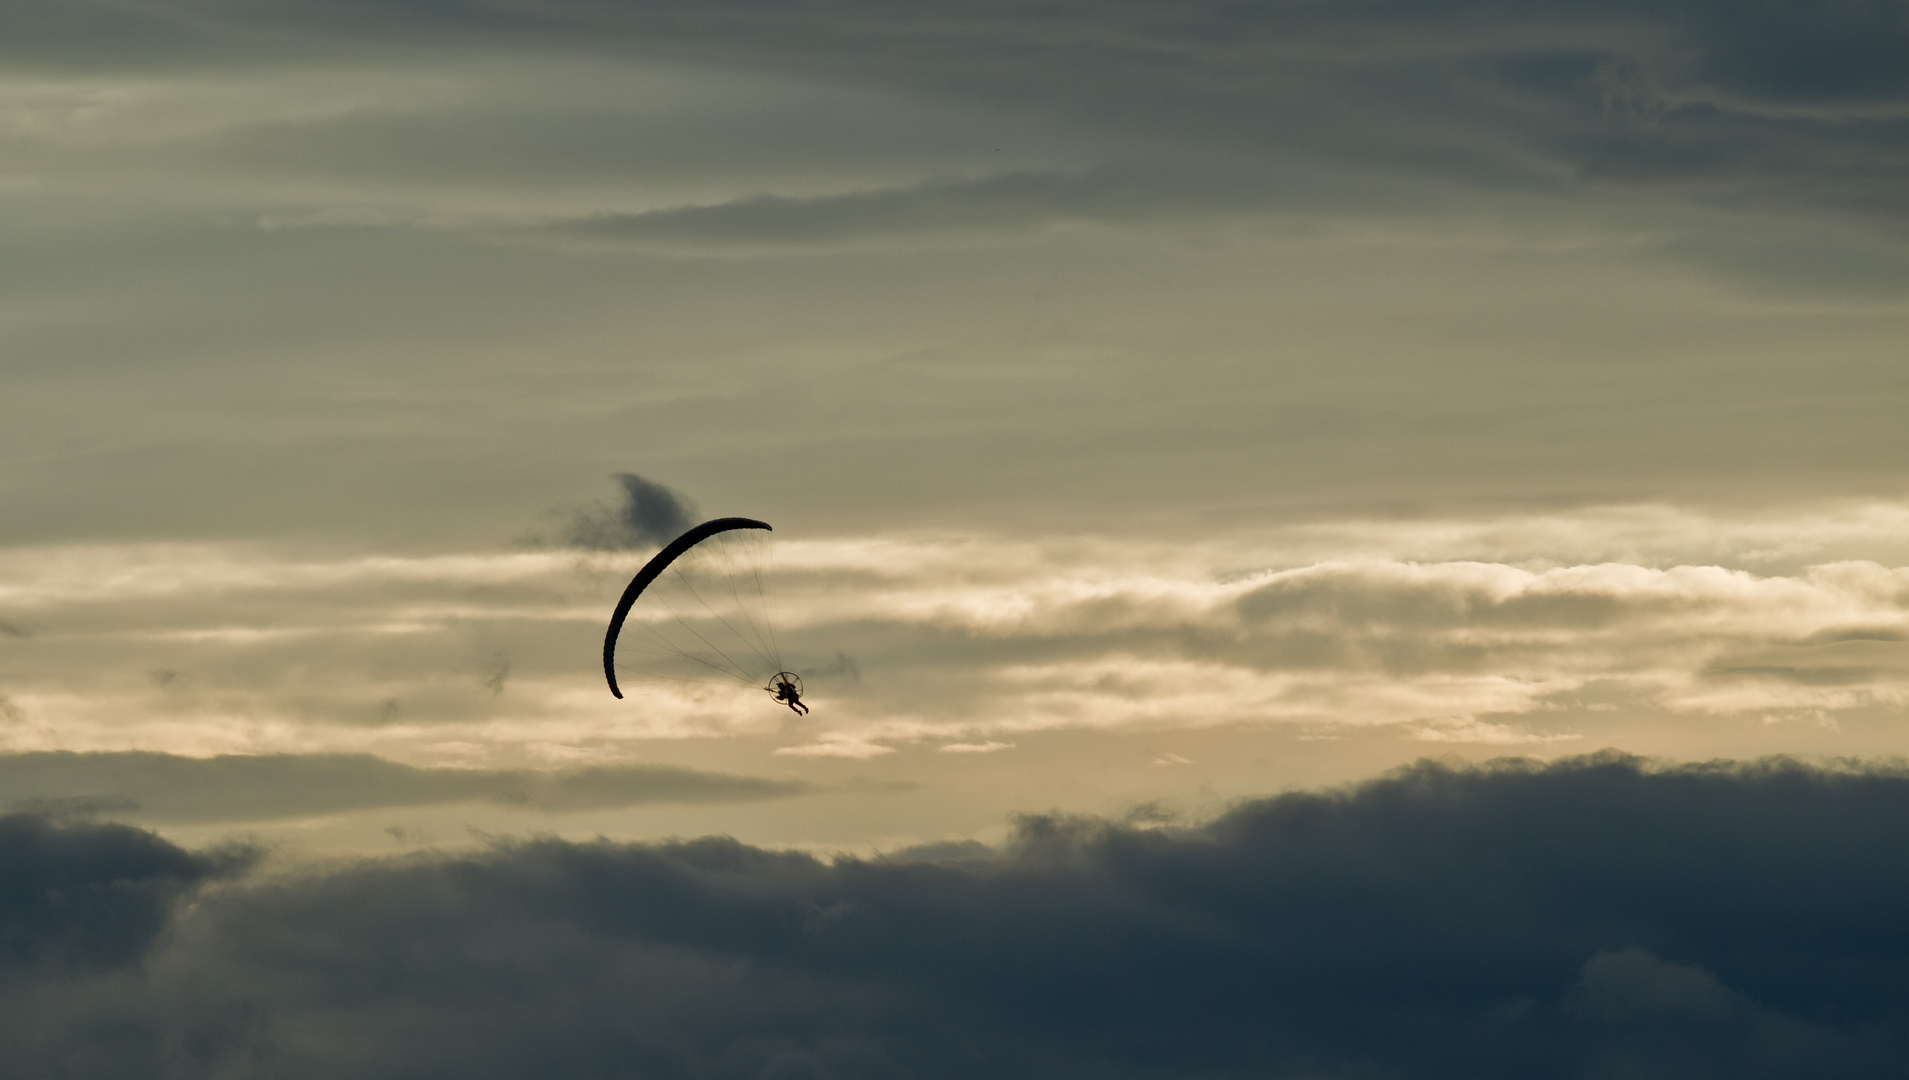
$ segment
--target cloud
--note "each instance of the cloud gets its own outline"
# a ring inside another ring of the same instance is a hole
[[[862,760],[894,753],[893,747],[852,735],[831,735],[815,742],[778,748],[772,752],[776,756],[808,757],[815,758],[843,758],[855,760]]]
[[[1788,761],[1667,767],[1605,753],[1544,766],[1512,759],[1480,768],[1424,763],[1357,787],[1246,801],[1204,825],[1125,825],[1092,818],[1028,816],[998,852],[947,844],[870,861],[759,849],[721,838],[643,845],[516,840],[473,855],[397,858],[225,886],[181,910],[136,980],[111,974],[18,981],[0,988],[6,1075],[122,1076],[244,1074],[267,1060],[279,1076],[400,1076],[431,1069],[467,1076],[843,1077],[1377,1075],[1478,1078],[1581,1075],[1888,1076],[1909,1051],[1900,1019],[1909,1004],[1909,954],[1898,928],[1900,883],[1909,873],[1909,777],[1897,766],[1811,767]],[[71,874],[85,861],[76,844],[49,843],[39,857]]]
[[[1015,743],[989,740],[981,742],[959,742],[945,744],[936,748],[938,753],[963,754],[986,754],[1014,748]]]
[[[1631,948],[1595,955],[1586,962],[1579,981],[1577,1005],[1604,1021],[1663,1018],[1720,1019],[1744,1004],[1741,998],[1700,967],[1667,963],[1644,949]]]
[[[1254,178],[1207,175],[1197,179],[1102,169],[1090,175],[1020,172],[969,180],[937,180],[911,187],[802,198],[765,195],[715,204],[624,214],[608,213],[550,223],[537,230],[548,235],[600,244],[688,251],[766,251],[838,246],[880,239],[966,239],[1019,234],[1046,227],[1071,224],[1129,224],[1166,217],[1191,218],[1226,209],[1245,209],[1258,202]]]
[[[680,494],[663,485],[633,473],[614,475],[624,492],[623,504],[614,508],[599,505],[572,512],[571,519],[555,539],[557,543],[593,550],[615,551],[658,547],[684,532],[696,522],[694,506]]]
[[[1596,725],[1631,715],[1760,718],[1895,710],[1909,699],[1909,585],[1899,510],[1840,519],[1745,524],[1602,510],[1546,519],[1315,525],[1191,544],[1103,538],[960,535],[780,540],[769,587],[780,648],[818,711],[783,756],[872,756],[909,744],[1011,742],[1027,731],[1293,724],[1313,730],[1391,726],[1401,738],[1483,745],[1610,739]],[[596,675],[604,616],[642,553],[533,552],[301,561],[251,549],[147,546],[0,553],[0,589],[49,629],[27,649],[0,651],[0,680],[13,707],[0,733],[13,751],[163,746],[198,757],[351,751],[431,765],[640,760],[654,738],[790,735],[764,695],[655,688],[635,704],[613,701]],[[102,649],[124,661],[102,673]]]
[[[91,753],[52,751],[0,755],[0,789],[17,809],[93,811],[159,822],[252,821],[313,816],[363,809],[484,801],[526,807],[552,813],[659,803],[717,803],[783,798],[810,793],[811,786],[798,782],[729,775],[656,765],[594,766],[548,771],[413,767],[364,754],[223,755],[199,759],[142,751]]]
[[[120,825],[65,822],[40,814],[0,814],[0,986],[22,968],[111,967],[133,963],[153,945],[167,924],[174,902],[214,878],[247,866],[252,855],[237,848],[209,854],[191,854],[149,833]]]
[[[178,49],[178,39],[195,30],[208,39],[223,33],[230,52],[378,35],[426,31],[541,47],[556,43],[619,51],[635,46],[746,59],[841,64],[858,74],[921,79],[984,57],[997,61],[1003,79],[1068,74],[1108,80],[1145,74],[1162,83],[1176,70],[1246,75],[1253,59],[1269,52],[1308,59],[1308,48],[1335,42],[1340,47],[1313,62],[1352,62],[1365,52],[1398,63],[1468,48],[1548,60],[1560,84],[1609,55],[1644,57],[1666,67],[1656,81],[1716,86],[1760,101],[1837,102],[1893,99],[1909,91],[1900,60],[1909,53],[1909,33],[1888,5],[1784,3],[1737,13],[1692,0],[1662,4],[1500,3],[1460,0],[1410,6],[1240,8],[1217,0],[1178,4],[1172,12],[1113,9],[1080,2],[1045,6],[1035,13],[1016,3],[952,4],[862,3],[852,10],[810,6],[782,10],[769,17],[748,4],[606,3],[319,3],[306,0],[252,12],[210,3],[181,3],[163,17],[104,3],[76,3],[26,22],[42,33],[19,38],[42,50],[102,48],[140,38],[153,50]],[[303,41],[229,37],[233,24],[308,31]],[[156,25],[168,26],[175,35],[154,35]],[[1682,56],[1657,51],[1674,44]]]
[[[847,11],[805,4],[768,14],[750,4],[576,3],[333,4],[303,0],[243,10],[208,2],[172,5],[164,16],[103,3],[29,7],[7,45],[21,60],[79,70],[216,69],[287,56],[361,65],[400,42],[432,42],[434,56],[515,54],[669,61],[857,85],[922,99],[951,99],[1090,135],[1102,162],[1148,160],[1187,180],[1241,167],[1330,165],[1338,181],[1313,182],[1308,199],[1343,198],[1366,180],[1416,176],[1494,193],[1644,189],[1716,204],[1901,217],[1909,204],[1895,182],[1905,148],[1899,121],[1909,107],[1909,35],[1891,4],[1768,4],[1738,11],[1695,0],[1661,4],[1493,3],[1241,6],[1212,0],[1162,10],[1085,4],[862,3]],[[1000,218],[932,185],[909,196],[893,192],[813,199],[782,194],[710,209],[608,214],[570,227],[650,242],[810,243],[875,226],[980,223],[985,231],[1009,227],[1027,212],[1018,197],[993,196]],[[304,139],[280,132],[265,155],[299,161],[302,140],[356,166],[420,158],[416,145],[510,176],[526,161],[592,175],[619,139],[571,121],[544,120],[517,134],[530,152],[473,157],[469,138],[448,146],[429,123],[400,138],[376,115],[335,147],[332,118]],[[1291,205],[1294,177],[1263,185],[1262,206]],[[777,129],[745,128],[742,142],[779,147]],[[1010,178],[980,182],[984,187],[1049,183]],[[300,161],[306,171],[336,172],[320,160]],[[1391,200],[1369,189],[1368,210]],[[580,135],[552,143],[551,130]]]
[[[1418,741],[1460,743],[1509,746],[1517,745],[1543,744],[1583,739],[1583,735],[1575,733],[1538,733],[1511,725],[1494,723],[1478,720],[1430,722],[1414,731],[1412,737]]]
[[[506,687],[510,671],[510,664],[508,658],[500,652],[489,659],[481,667],[479,683],[494,696],[501,695]]]

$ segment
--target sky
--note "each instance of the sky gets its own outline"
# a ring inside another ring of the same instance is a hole
[[[508,1076],[1876,1076],[1901,1065],[1900,827],[1909,794],[1909,5],[1892,2],[847,2],[0,0],[0,868],[0,984],[20,1076]],[[753,693],[609,695],[598,653],[618,593],[677,524],[736,514],[774,524],[768,591],[782,659],[805,678],[807,717]]]

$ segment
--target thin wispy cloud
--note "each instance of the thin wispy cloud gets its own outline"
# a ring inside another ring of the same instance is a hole
[[[0,755],[0,788],[14,808],[58,805],[154,822],[241,822],[314,817],[351,811],[466,803],[490,803],[554,813],[661,803],[723,803],[785,798],[814,793],[813,785],[797,781],[728,775],[657,765],[628,764],[535,770],[417,768],[363,754],[288,754],[192,758],[147,751],[81,753],[52,751]]]

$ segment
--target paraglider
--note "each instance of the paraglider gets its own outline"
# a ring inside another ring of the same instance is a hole
[[[602,658],[605,678],[614,697],[625,697],[619,681],[619,648],[625,680],[696,696],[721,685],[760,688],[799,715],[807,714],[800,677],[784,667],[770,617],[764,579],[771,525],[752,518],[728,517],[702,522],[670,541],[637,572],[617,602],[605,635]]]

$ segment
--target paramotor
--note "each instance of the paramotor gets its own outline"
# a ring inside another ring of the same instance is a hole
[[[792,679],[798,704],[801,680],[785,670],[771,621],[765,583],[771,525],[751,518],[726,517],[700,523],[668,543],[638,571],[623,592],[610,619],[603,645],[603,670],[612,694],[624,698],[619,681],[619,656],[626,681],[696,695],[702,686],[760,687],[788,703],[782,684]]]

